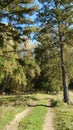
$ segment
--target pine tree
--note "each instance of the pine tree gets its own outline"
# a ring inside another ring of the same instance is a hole
[[[22,66],[20,62],[19,64],[19,59],[23,60],[22,59],[22,57],[20,57],[19,52],[24,52],[25,50],[24,46],[21,51],[19,48],[19,44],[21,43],[25,44],[25,42],[27,38],[30,34],[31,32],[35,31],[34,22],[31,17],[36,11],[37,9],[37,7],[34,1],[32,0],[1,0],[0,3],[0,59],[2,58],[0,66],[0,68],[2,67],[1,71],[0,80],[1,85],[0,86],[2,86],[2,90],[3,92],[5,88],[12,86],[12,85],[16,87],[17,86],[21,86],[21,85],[25,86],[25,84],[27,84],[25,72],[25,66],[27,66],[28,65]],[[14,65],[16,67],[13,67],[13,63]],[[2,65],[3,63],[3,67]],[[8,63],[8,67],[7,65]],[[10,86],[9,84],[10,82]]]
[[[0,1],[0,11],[1,9],[0,14],[0,21],[2,21],[6,19],[6,22],[13,27],[17,28],[20,32],[22,34],[24,34],[26,29],[26,34],[25,35],[29,34],[31,31],[31,25],[35,24],[34,23],[32,19],[31,20],[31,16],[34,15],[32,14],[36,12],[37,8],[37,7],[34,1],[32,0],[28,1],[30,0],[11,0],[13,1],[9,0],[2,0],[4,1]]]
[[[70,43],[72,46],[71,40],[72,42],[72,37],[73,33],[71,32],[73,32],[72,28],[73,18],[72,20],[73,12],[73,1],[71,0],[38,0],[41,2],[42,6],[42,7],[39,12],[38,17],[38,19],[40,23],[42,30],[45,34],[46,30],[50,35],[50,37],[53,45],[54,43],[56,49],[57,48],[59,50],[61,63],[62,77],[63,88],[64,96],[64,102],[69,103],[70,103],[70,101],[68,91],[67,81],[65,80],[67,80],[66,75],[67,77],[66,72],[65,62],[64,51],[64,46],[65,44],[69,45]]]
[[[49,35],[47,32],[43,33],[45,32],[40,32],[43,30],[41,29],[42,30],[38,33],[37,32],[36,38],[39,43],[37,45],[35,49],[35,57],[36,61],[39,65],[41,69],[41,71],[40,75],[36,80],[35,85],[36,89],[42,90],[46,92],[47,93],[52,91],[53,93],[53,91],[57,92],[62,88],[59,86],[62,86],[61,81],[61,69],[59,69],[60,65],[59,66],[60,59],[58,50],[55,48],[56,47],[52,45],[51,42]]]

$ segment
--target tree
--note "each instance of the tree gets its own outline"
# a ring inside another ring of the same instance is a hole
[[[67,77],[66,72],[65,62],[64,51],[64,45],[67,44],[67,45],[71,44],[73,32],[72,34],[72,25],[71,27],[72,23],[73,19],[72,20],[73,12],[73,1],[71,0],[47,0],[49,1],[45,0],[38,0],[41,2],[42,6],[42,7],[39,12],[38,15],[38,19],[43,32],[45,33],[47,31],[50,35],[50,37],[53,45],[54,44],[57,51],[58,48],[60,55],[61,64],[62,76],[63,91],[64,95],[64,102],[69,103],[70,103],[70,101],[68,91],[67,81],[65,80],[67,80],[66,75]]]
[[[40,68],[36,61],[35,62],[34,51],[33,53],[35,46],[36,45],[33,46],[31,41],[28,39],[27,39],[25,43],[24,49],[26,49],[26,51],[24,52],[20,52],[19,56],[20,54],[20,58],[18,60],[19,64],[24,68],[24,70],[27,80],[27,85],[25,90],[27,91],[31,91],[32,90],[33,91],[34,90],[34,86],[35,82],[34,80],[40,73]]]
[[[49,35],[46,31],[45,33],[40,31],[40,32],[36,34],[36,38],[39,43],[37,45],[34,52],[35,53],[35,57],[36,61],[40,67],[41,71],[40,75],[36,80],[35,85],[36,89],[38,89],[42,91],[45,91],[46,93],[55,91],[57,92],[62,88],[59,86],[63,86],[61,84],[61,75],[60,77],[61,73],[61,69],[59,69],[60,65],[59,66],[60,59],[58,50],[56,49],[55,48],[51,43],[51,41],[49,37]]]
[[[7,46],[5,42],[7,41],[4,41],[8,39],[9,41],[10,37],[12,41],[13,39],[14,45],[9,45],[15,49],[12,51],[16,51],[18,45],[16,45],[23,42],[27,41],[26,40],[26,37],[30,35],[30,33],[36,30],[36,28],[34,26],[34,22],[31,17],[32,15],[33,17],[33,13],[35,13],[37,9],[37,7],[34,1],[32,0],[28,1],[30,0],[11,0],[13,1],[8,0],[4,1],[4,0],[0,2],[0,11],[1,9],[0,14],[0,46],[4,45],[3,44],[3,41],[6,46]],[[15,43],[16,41],[17,43],[18,44]],[[2,24],[3,23],[5,24]]]
[[[33,30],[32,28],[34,27],[30,26],[34,24],[34,23],[32,19],[31,20],[31,16],[34,15],[32,14],[36,12],[37,8],[37,7],[34,1],[32,0],[28,1],[30,0],[11,0],[13,1],[9,0],[4,0],[0,2],[0,11],[1,9],[0,14],[0,20],[1,22],[6,21],[7,24],[8,22],[8,24],[13,26],[11,27],[17,28],[21,35],[22,35],[26,34],[24,35],[30,34],[31,30]]]
[[[0,88],[2,85],[2,92],[7,88],[12,89],[12,84],[14,87],[21,86],[26,86],[27,82],[25,69],[24,69],[26,65],[22,66],[19,61],[19,59],[23,60],[22,59],[21,55],[19,55],[19,52],[23,52],[27,51],[25,47],[24,49],[25,45],[26,37],[28,37],[29,36],[31,32],[35,31],[34,22],[31,18],[31,17],[36,10],[37,10],[37,6],[36,6],[34,1],[32,0],[28,1],[30,0],[5,0],[7,1],[3,0],[3,1],[1,0],[0,3],[0,58],[1,56],[0,65],[1,70],[0,79]],[[21,44],[25,44],[24,45],[22,49],[23,50],[20,50],[21,46]],[[20,43],[20,47],[19,45]]]

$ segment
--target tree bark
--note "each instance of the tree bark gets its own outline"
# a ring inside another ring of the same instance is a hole
[[[64,55],[64,45],[65,44],[61,43],[60,48],[61,60],[62,74],[62,78],[63,90],[64,102],[65,102],[69,104],[70,104],[69,94],[68,89],[67,83],[66,79],[67,81],[66,76],[65,66]]]

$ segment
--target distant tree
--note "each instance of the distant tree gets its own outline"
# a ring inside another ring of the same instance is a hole
[[[35,53],[35,57],[36,61],[40,67],[41,71],[40,75],[36,80],[35,84],[35,88],[41,90],[45,91],[47,93],[51,91],[56,91],[56,92],[60,90],[61,89],[60,86],[62,86],[61,81],[61,69],[59,69],[60,67],[60,62],[59,64],[60,60],[59,53],[57,49],[52,44],[49,37],[49,35],[46,31],[45,33],[40,31],[37,35],[36,33],[36,38],[38,42],[39,40],[39,42],[36,47],[34,53]]]
[[[35,59],[34,55],[34,51],[35,45],[32,45],[32,42],[28,39],[27,39],[24,45],[24,49],[27,51],[21,52],[20,52],[19,56],[20,54],[20,58],[18,60],[19,64],[24,68],[25,76],[26,74],[27,82],[26,91],[30,90],[33,91],[35,82],[34,80],[38,75],[39,77],[40,72],[40,68]]]

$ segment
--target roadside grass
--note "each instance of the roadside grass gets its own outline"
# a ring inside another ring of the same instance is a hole
[[[14,117],[15,113],[15,109],[11,107],[7,107],[3,106],[1,107],[0,108],[0,130],[2,130],[6,124],[8,124]]]
[[[63,103],[62,98],[61,96],[60,99],[56,96],[55,100],[53,97],[52,102],[52,106],[55,108],[53,108],[55,112],[54,122],[55,121],[54,123],[55,125],[55,130],[73,130],[73,105],[68,105],[65,103]],[[73,95],[71,91],[70,94],[71,99],[73,99]]]
[[[46,106],[46,100],[44,99],[40,99],[40,102],[39,100],[38,105],[36,105],[28,115],[23,119],[22,120],[19,124],[19,126],[18,130],[42,130],[43,129],[44,119],[45,115],[48,110],[48,108]]]
[[[9,124],[11,121],[12,120],[14,119],[12,118],[16,117],[14,116],[24,110],[26,107],[27,109],[27,104],[33,104],[33,102],[37,100],[33,95],[26,95],[18,97],[16,96],[8,96],[0,97],[0,130],[1,130],[7,125],[5,124]]]

